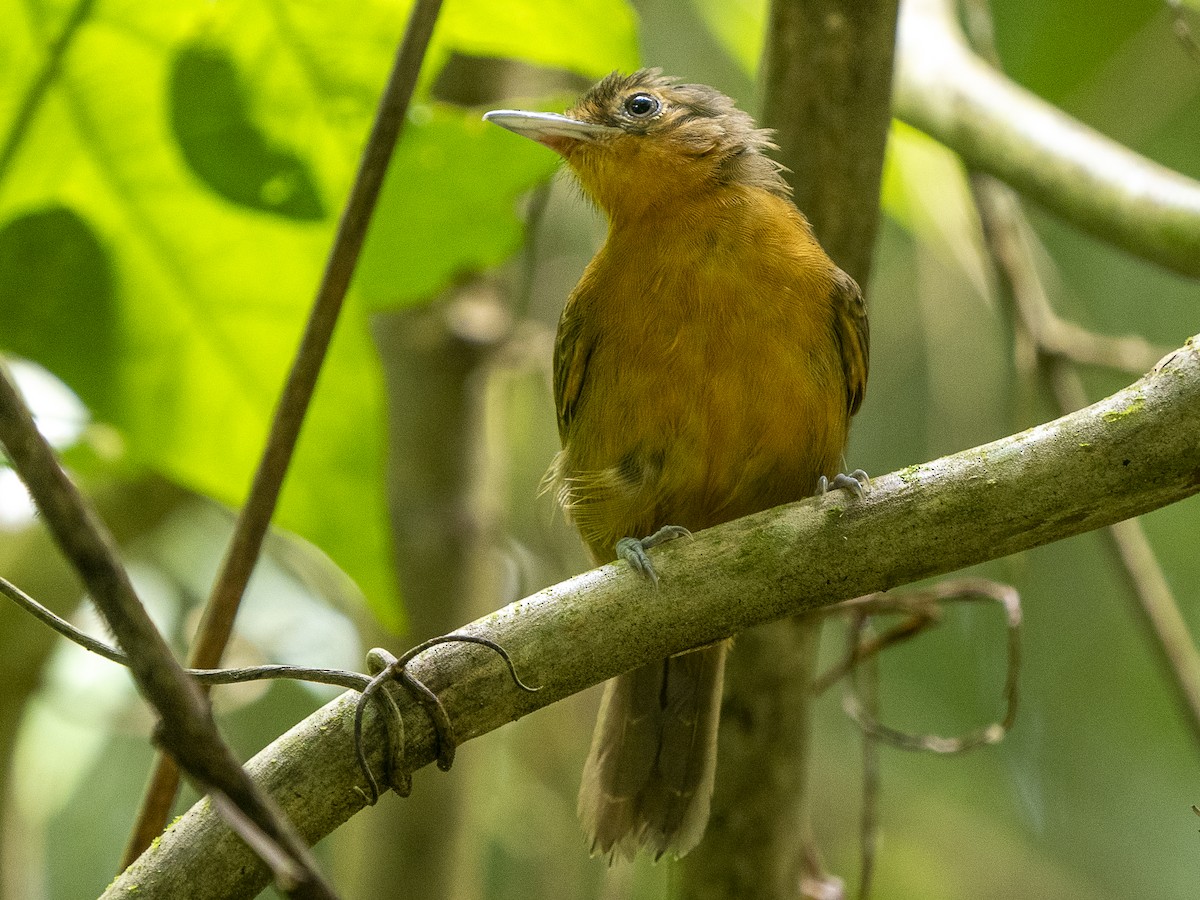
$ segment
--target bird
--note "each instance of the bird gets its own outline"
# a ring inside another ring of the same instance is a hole
[[[597,565],[623,558],[652,583],[659,579],[647,550],[666,540],[834,488],[846,488],[860,496],[870,483],[863,471],[840,472],[851,419],[862,403],[868,375],[869,335],[865,303],[859,287],[821,248],[808,221],[793,203],[784,167],[772,158],[772,134],[717,89],[672,78],[650,68],[623,75],[614,71],[586,92],[565,114],[510,110],[489,111],[485,119],[558,152],[586,195],[607,217],[607,237],[567,300],[558,326],[552,365],[560,448],[546,477]],[[729,640],[638,667],[606,683],[576,807],[592,854],[627,860],[644,850],[656,859],[682,857],[701,842],[710,813],[724,668]]]

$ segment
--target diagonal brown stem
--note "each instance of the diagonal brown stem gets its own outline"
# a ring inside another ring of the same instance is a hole
[[[1194,738],[1200,745],[1200,652],[1140,520],[1130,519],[1109,525],[1105,532],[1112,550],[1119,561],[1129,587],[1138,602],[1143,619],[1153,637],[1165,672],[1173,685]],[[1052,386],[1060,407],[1065,413],[1083,407],[1088,402],[1079,375],[1067,361],[1050,361]]]
[[[417,0],[382,97],[351,193],[346,205],[301,344],[277,406],[268,441],[201,620],[188,663],[195,668],[217,667],[230,637],[241,598],[259,556],[332,336],[416,82],[442,0]],[[170,758],[160,754],[121,864],[125,869],[164,828],[179,785],[179,772]]]
[[[328,900],[336,896],[321,876],[306,845],[276,803],[255,785],[219,734],[207,700],[196,683],[184,673],[136,595],[111,533],[62,467],[4,369],[0,365],[0,444],[37,505],[46,526],[89,590],[91,598],[125,652],[138,689],[157,714],[156,738],[183,766],[201,790],[216,789],[222,791],[260,833],[262,846],[270,846],[270,859],[287,859],[288,880],[285,888],[292,896]]]

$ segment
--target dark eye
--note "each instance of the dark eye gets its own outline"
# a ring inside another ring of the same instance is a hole
[[[651,117],[659,111],[661,107],[659,100],[651,94],[645,93],[636,93],[629,96],[624,103],[624,109],[631,117],[643,119]]]

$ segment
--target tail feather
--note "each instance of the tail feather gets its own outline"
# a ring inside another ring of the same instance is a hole
[[[717,731],[727,641],[716,645],[651,664],[611,680],[606,687],[580,790],[578,812],[594,853],[631,859],[639,849],[647,849],[657,857],[667,853],[682,857],[700,841],[707,823],[715,773]]]

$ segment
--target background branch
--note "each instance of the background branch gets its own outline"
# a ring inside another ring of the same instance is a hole
[[[1130,387],[1083,410],[995,442],[879,477],[869,497],[854,502],[835,494],[756,514],[655,551],[656,563],[664,577],[656,592],[619,564],[606,566],[529,596],[460,630],[496,640],[510,652],[523,679],[542,688],[536,695],[515,689],[503,664],[484,649],[452,645],[436,648],[414,662],[413,673],[437,692],[465,741],[644,662],[701,645],[765,622],[1000,557],[1110,524],[1200,493],[1200,336]],[[332,702],[255,757],[247,768],[282,802],[308,840],[317,841],[362,808],[360,777],[350,740],[355,696],[349,693]],[[166,897],[182,883],[194,900],[252,894],[265,880],[264,868],[201,801],[107,890],[105,898],[125,897],[134,884],[142,897]],[[428,719],[404,698],[407,761],[414,769],[434,761],[435,745]],[[380,767],[380,723],[370,719],[371,765]],[[846,546],[856,547],[855,566],[845,565]]]
[[[994,175],[1050,211],[1096,237],[1183,274],[1200,277],[1200,183],[1149,160],[1084,125],[1019,86],[975,55],[966,45],[950,0],[907,0],[900,26],[895,100],[897,115],[957,152],[971,168]]]
[[[1029,324],[1054,317],[1024,236],[1031,234],[1018,200],[1008,188],[994,181],[980,181],[977,187],[979,210],[997,267],[1036,352],[1040,373],[1048,384],[1058,406],[1064,413],[1088,403],[1082,382],[1070,356],[1063,354],[1055,341],[1047,340],[1045,331]],[[1194,736],[1200,743],[1200,656],[1187,624],[1140,521],[1131,519],[1106,528],[1112,550],[1137,601],[1144,620]],[[1120,369],[1124,360],[1118,351],[1095,362]]]
[[[1062,413],[1086,406],[1087,397],[1075,363],[1085,363],[1123,370],[1150,356],[1161,359],[1165,352],[1136,337],[1116,339],[1098,335],[1064,321],[1056,315],[1038,269],[1036,235],[1026,218],[1021,200],[1014,191],[990,176],[976,174],[971,181],[987,245],[991,252],[1003,288],[1026,341],[1032,345],[1035,363]],[[1174,689],[1194,738],[1200,741],[1200,653],[1140,520],[1131,519],[1108,526],[1105,534],[1147,626],[1158,655]],[[981,54],[993,65],[1000,65],[992,40],[990,11],[985,0],[972,2],[968,19],[971,38]]]

